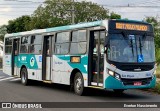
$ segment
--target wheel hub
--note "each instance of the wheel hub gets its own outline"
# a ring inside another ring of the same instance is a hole
[[[78,91],[80,91],[82,83],[81,78],[78,78],[76,81],[76,87]]]
[[[24,84],[26,80],[25,73],[22,73],[22,81]]]

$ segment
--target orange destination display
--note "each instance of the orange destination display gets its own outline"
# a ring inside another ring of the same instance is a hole
[[[144,31],[148,31],[149,29],[148,25],[135,24],[129,23],[116,23],[116,29],[122,29],[131,30]]]
[[[74,63],[79,63],[80,61],[80,57],[78,56],[79,57],[75,56],[72,56],[71,58],[71,62]]]

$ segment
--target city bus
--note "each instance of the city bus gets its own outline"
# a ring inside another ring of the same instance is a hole
[[[89,22],[70,25],[29,31],[9,34],[5,34],[4,45],[3,68],[3,72],[11,76],[21,78],[22,84],[27,85],[33,80],[42,81],[46,83],[53,83],[69,85],[73,88],[75,93],[79,95],[84,94],[86,87],[108,90],[106,89],[110,89],[117,93],[121,93],[125,90],[130,89],[137,89],[150,88],[154,87],[156,82],[156,78],[154,74],[155,70],[155,55],[154,34],[152,25],[145,22],[130,20],[101,20],[99,21]]]

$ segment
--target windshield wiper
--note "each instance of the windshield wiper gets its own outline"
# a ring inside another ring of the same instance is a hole
[[[134,53],[133,46],[133,42],[131,38],[131,42],[132,52],[133,57],[134,57]]]
[[[133,43],[132,38],[131,40],[131,44],[132,45],[128,44],[132,49],[132,54],[134,58],[134,54]],[[127,35],[126,35],[125,31],[122,31],[123,38],[126,39]]]
[[[139,43],[140,53],[142,56],[142,46],[141,41],[139,36]]]

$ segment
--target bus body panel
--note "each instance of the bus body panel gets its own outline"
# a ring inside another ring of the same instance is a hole
[[[84,78],[84,85],[87,86],[87,67],[86,67],[88,63],[88,56],[86,55],[78,55],[79,58],[80,56],[81,61],[80,59],[80,63],[72,63],[70,60],[72,56],[70,55],[53,55],[53,75],[52,79],[54,83],[68,84],[68,85],[70,84],[70,80],[71,72],[75,69],[81,70],[80,71],[82,74]]]
[[[42,70],[41,72],[42,66],[42,62],[41,58],[42,60],[42,55],[27,54],[20,54],[17,56],[18,60],[19,61],[15,61],[16,66],[19,68],[19,73],[18,73],[20,77],[20,68],[21,70],[22,66],[25,66],[27,68],[28,74],[28,79],[41,80],[42,80]]]
[[[151,88],[155,86],[156,82],[156,76],[154,74],[155,68],[151,69],[153,70],[145,71],[140,71],[136,72],[128,71],[123,71],[118,69],[114,66],[111,65],[104,61],[106,65],[105,71],[106,73],[105,72],[104,85],[104,89],[126,89],[141,88]],[[148,79],[150,79],[149,83],[148,84],[137,86],[139,85],[132,85],[134,84],[130,85],[130,84],[136,82],[137,80],[137,82],[141,79],[145,81]],[[121,78],[120,79],[120,80],[112,76],[107,73],[108,71],[108,69],[113,71],[114,73],[119,74]],[[126,85],[124,85],[124,82],[126,82]],[[123,81],[123,79],[125,80],[127,81]],[[128,81],[128,86],[127,84]],[[115,84],[112,84],[113,83]]]
[[[4,55],[3,58],[3,72],[11,76],[11,63],[12,63],[11,59],[11,55]]]

